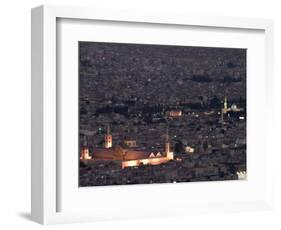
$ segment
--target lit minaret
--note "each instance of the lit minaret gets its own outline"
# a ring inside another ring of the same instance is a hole
[[[228,105],[227,98],[225,95],[224,99],[223,108],[221,110],[221,124],[223,128],[224,120],[224,114],[227,114],[228,110]]]
[[[92,158],[89,153],[89,150],[87,142],[87,138],[88,137],[84,136],[84,140],[83,145],[80,156],[81,161],[82,160],[87,160],[92,159]]]
[[[108,124],[107,129],[107,133],[104,138],[104,142],[105,148],[111,148],[112,146],[112,135],[110,133],[110,128]]]
[[[166,131],[165,144],[165,153],[167,158],[171,160],[173,159],[173,152],[170,151],[170,144],[169,139],[169,135],[168,131],[169,133],[168,127]]]

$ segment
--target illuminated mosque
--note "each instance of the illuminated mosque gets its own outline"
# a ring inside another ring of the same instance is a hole
[[[106,135],[104,137],[104,148],[94,148],[92,154],[90,155],[88,146],[84,146],[81,151],[80,160],[86,164],[90,164],[97,160],[112,160],[120,162],[122,168],[139,166],[140,165],[158,165],[169,161],[174,159],[174,154],[170,148],[170,144],[168,132],[168,128],[165,136],[164,151],[162,152],[158,151],[156,152],[152,150],[140,148],[137,145],[136,140],[130,139],[124,140],[123,143],[115,145],[114,147],[112,143],[113,139],[108,126]]]
[[[223,107],[221,110],[220,115],[221,113],[221,119],[220,121],[223,126],[224,122],[224,115],[228,116],[229,118],[230,114],[231,113],[236,113],[240,114],[238,113],[244,110],[241,108],[237,108],[239,107],[235,104],[232,104],[231,107],[228,107],[228,103],[226,95],[224,98]],[[246,118],[243,116],[239,116],[240,121],[241,120],[243,120]]]
[[[232,104],[231,107],[228,107],[228,103],[227,98],[225,95],[224,100],[222,111],[222,114],[227,114],[227,113],[232,111],[233,112],[239,112],[243,109],[237,107],[237,106],[236,104]]]

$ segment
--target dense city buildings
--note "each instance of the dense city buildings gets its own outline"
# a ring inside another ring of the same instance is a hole
[[[182,182],[246,179],[246,50],[242,49],[133,44],[86,42],[79,42],[79,132],[80,142],[79,159],[80,163],[79,172],[79,186],[87,186]]]

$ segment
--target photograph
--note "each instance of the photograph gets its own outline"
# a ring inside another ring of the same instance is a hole
[[[247,118],[247,95],[246,91],[247,73],[247,49],[228,47],[208,47],[154,44],[115,43],[88,41],[79,41],[78,46],[79,112],[79,126],[77,136],[79,143],[77,153],[79,168],[78,187],[117,185],[172,183],[208,181],[247,180],[247,140],[246,136]]]

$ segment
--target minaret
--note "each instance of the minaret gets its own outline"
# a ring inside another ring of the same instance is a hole
[[[173,152],[170,151],[170,146],[169,137],[168,130],[169,132],[168,127],[166,131],[165,144],[165,151],[166,157],[170,160],[174,159],[173,158]]]
[[[83,146],[81,151],[80,158],[82,160],[87,160],[92,159],[92,158],[89,153],[89,150],[87,142],[87,138],[88,137],[84,136]]]
[[[107,133],[104,138],[104,142],[105,148],[111,148],[112,146],[112,135],[110,133],[110,128],[108,124],[107,129]]]

